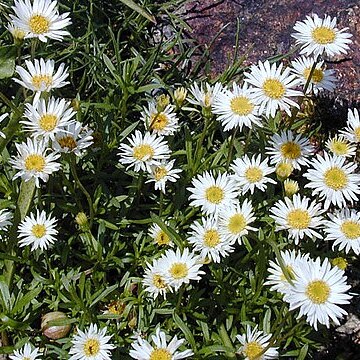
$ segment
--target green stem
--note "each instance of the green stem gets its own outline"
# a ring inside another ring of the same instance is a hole
[[[248,149],[248,145],[249,146],[252,134],[252,129],[250,128],[248,133],[246,139],[244,147],[244,154],[246,154]]]
[[[233,149],[236,135],[238,128],[238,126],[237,125],[232,135],[228,151],[228,153],[226,165],[226,170],[228,170],[232,156]]]
[[[210,119],[209,117],[205,117],[205,121],[203,130],[199,139],[197,142],[195,152],[195,165],[193,170],[192,168],[192,174],[191,178],[196,172],[198,167],[199,167],[202,157],[202,146],[210,123]]]
[[[89,208],[90,219],[89,222],[89,229],[91,229],[93,223],[94,215],[93,203],[90,195],[83,185],[82,184],[78,176],[76,168],[76,164],[74,155],[72,154],[71,158],[70,159],[70,166],[72,174],[78,186],[85,196],[87,200]]]

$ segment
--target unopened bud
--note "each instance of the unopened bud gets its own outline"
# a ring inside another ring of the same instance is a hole
[[[56,312],[50,312],[42,316],[41,326],[41,330],[44,335],[48,338],[54,340],[62,338],[66,336],[69,332],[71,328],[71,324],[61,325],[49,325],[49,322],[59,320],[64,320],[69,318],[64,313],[59,311],[54,311]]]
[[[337,266],[339,269],[344,270],[347,268],[348,263],[346,259],[341,257],[336,257],[338,258],[331,259],[330,261],[333,266]]]
[[[291,197],[299,191],[299,186],[297,181],[291,180],[290,179],[286,179],[284,182],[284,186],[285,194],[287,197]]]
[[[82,228],[86,228],[88,225],[88,220],[86,214],[84,212],[80,212],[76,215],[75,219],[76,223]]]
[[[80,101],[78,99],[74,98],[73,100],[72,98],[71,105],[75,111],[79,111],[80,109]]]
[[[163,94],[157,98],[157,111],[160,112],[164,111],[164,110],[170,103],[170,99],[169,95]]]
[[[279,179],[280,180],[282,181],[288,178],[291,174],[293,170],[293,168],[291,164],[283,162],[282,162],[278,164],[276,168],[276,173]]]
[[[177,88],[174,92],[174,99],[179,108],[180,107],[181,107],[186,98],[187,94],[187,90],[183,87],[179,87],[181,88]]]

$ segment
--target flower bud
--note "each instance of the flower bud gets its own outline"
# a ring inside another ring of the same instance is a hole
[[[160,112],[164,111],[164,110],[170,103],[170,97],[164,93],[157,98],[157,111]]]
[[[180,107],[181,107],[186,98],[187,94],[187,90],[183,87],[179,87],[181,88],[177,88],[174,92],[174,99],[179,108]]]
[[[338,258],[331,259],[330,261],[333,266],[337,266],[339,269],[344,270],[347,268],[348,263],[346,259],[341,257],[336,257]]]
[[[299,186],[297,181],[291,180],[290,179],[286,179],[284,182],[284,186],[285,194],[287,197],[291,197],[299,191]]]
[[[59,320],[68,319],[66,315],[62,312],[58,311],[53,311],[55,312],[50,312],[42,316],[41,326],[41,330],[44,335],[48,338],[54,340],[62,338],[66,336],[69,332],[71,328],[71,324],[63,325],[57,325],[53,326],[47,324],[52,321]]]
[[[86,214],[84,212],[80,212],[76,215],[75,219],[76,223],[82,228],[86,228],[88,225],[88,220]]]
[[[291,164],[283,162],[282,162],[278,164],[276,168],[276,172],[278,179],[282,181],[288,178],[291,174],[293,170],[293,168]]]

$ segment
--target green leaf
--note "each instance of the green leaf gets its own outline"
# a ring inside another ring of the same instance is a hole
[[[196,343],[191,331],[185,323],[178,315],[174,313],[173,316],[174,321],[176,324],[181,330],[183,332],[186,339],[192,347],[194,349],[196,349]]]
[[[97,303],[102,300],[108,295],[116,289],[118,288],[118,285],[116,284],[107,288],[103,291],[100,294],[96,296],[97,293],[95,294],[96,298],[94,299],[90,305],[90,307],[94,306]]]
[[[23,220],[27,214],[31,205],[35,190],[35,180],[31,178],[28,182],[23,180],[21,184],[19,197],[18,200],[18,206],[20,213],[20,219]]]
[[[11,305],[11,299],[9,289],[4,277],[2,275],[0,278],[0,302],[4,311],[10,311]]]
[[[27,293],[16,302],[11,312],[13,314],[15,314],[23,309],[26,305],[30,303],[32,299],[33,299],[41,292],[42,288],[42,286],[38,286],[38,287],[33,289]]]
[[[137,12],[152,22],[156,24],[156,21],[153,15],[150,14],[144,9],[131,0],[119,0],[123,3],[129,7],[133,10]]]
[[[298,360],[304,360],[306,357],[308,352],[308,348],[309,348],[308,344],[305,344],[301,349],[300,354],[299,352]]]
[[[13,45],[9,46],[4,46],[0,47],[0,79],[8,78],[12,76],[13,76],[15,69],[16,47]]]

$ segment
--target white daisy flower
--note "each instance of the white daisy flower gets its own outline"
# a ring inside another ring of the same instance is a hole
[[[326,70],[324,67],[324,61],[319,61],[317,64],[315,58],[312,57],[310,58],[304,56],[291,62],[293,69],[292,71],[298,76],[300,80],[300,84],[305,85],[309,78],[311,70],[314,64],[316,63],[312,76],[307,89],[307,93],[313,91],[316,95],[321,91],[325,90],[330,91],[334,91],[336,87],[337,80],[335,74],[335,70]]]
[[[59,170],[61,165],[55,161],[60,157],[60,154],[53,152],[49,154],[46,154],[47,150],[47,144],[46,140],[42,140],[38,141],[35,139],[28,138],[26,143],[24,142],[20,144],[15,144],[18,154],[16,157],[10,159],[9,163],[14,167],[12,168],[19,170],[14,176],[13,179],[20,177],[26,181],[28,181],[33,178],[35,179],[35,183],[37,187],[40,187],[39,178],[46,183],[52,173]]]
[[[174,164],[176,160],[172,160],[168,162],[164,161],[161,161],[160,165],[152,166],[150,167],[151,171],[149,174],[150,179],[146,181],[146,183],[153,182],[155,183],[155,190],[160,190],[165,194],[166,181],[175,182],[181,177],[177,175],[183,171],[180,169],[173,169]]]
[[[156,102],[149,102],[148,105],[141,114],[141,118],[144,122],[148,131],[164,136],[173,135],[177,131],[179,127],[178,122],[179,121],[174,110],[175,107],[172,105],[167,105],[163,111],[158,111]]]
[[[201,260],[198,255],[193,254],[187,247],[181,254],[179,247],[176,251],[170,249],[166,251],[164,255],[159,259],[159,267],[163,269],[162,274],[164,278],[166,283],[173,287],[177,291],[184,283],[188,284],[192,280],[200,280],[204,272],[200,270],[202,265]]]
[[[214,100],[218,94],[222,91],[223,87],[221,83],[217,83],[213,86],[207,83],[201,83],[200,86],[196,82],[189,88],[190,96],[186,99],[192,104],[202,106],[200,107],[210,109],[213,104]]]
[[[254,102],[259,105],[259,114],[265,113],[267,117],[275,117],[276,112],[278,109],[283,110],[291,117],[291,107],[299,108],[299,105],[289,97],[294,97],[303,96],[302,92],[292,89],[299,84],[299,79],[294,75],[290,73],[290,68],[285,68],[283,72],[283,64],[281,64],[277,67],[276,63],[270,65],[269,61],[266,60],[263,64],[260,60],[257,66],[252,64],[250,73],[245,73],[245,81],[255,87],[252,89]]]
[[[327,140],[325,144],[326,148],[332,152],[335,156],[345,157],[351,157],[355,155],[356,151],[356,145],[350,143],[344,135],[336,135],[332,138]]]
[[[330,319],[332,319],[336,325],[340,325],[339,320],[348,313],[337,305],[348,304],[351,296],[345,293],[352,287],[346,284],[347,277],[344,275],[344,271],[335,266],[332,268],[327,258],[321,263],[320,257],[314,261],[310,261],[303,263],[301,267],[296,267],[296,274],[291,291],[284,295],[284,300],[288,302],[290,311],[300,307],[299,316],[306,315],[306,321],[317,330],[317,322],[330,327]]]
[[[241,335],[236,336],[237,340],[241,343],[241,346],[237,352],[238,353],[245,357],[245,360],[259,360],[274,359],[279,357],[278,352],[276,347],[269,347],[265,352],[264,350],[268,347],[270,343],[269,341],[272,335],[273,334],[266,334],[262,331],[258,331],[257,325],[252,331],[251,326],[247,325],[246,333]]]
[[[0,231],[5,231],[7,230],[7,226],[11,225],[12,223],[10,220],[13,218],[12,213],[8,211],[5,209],[1,209],[0,212]],[[0,233],[0,235],[0,240],[2,237]]]
[[[178,340],[177,336],[175,335],[168,345],[167,343],[166,334],[157,327],[155,335],[151,336],[154,347],[148,341],[143,339],[139,335],[136,341],[131,344],[132,348],[128,354],[133,358],[139,360],[178,360],[186,358],[193,355],[193,353],[191,350],[187,350],[180,352],[176,350],[182,345],[185,340],[184,339]]]
[[[77,156],[82,156],[87,148],[93,144],[93,130],[89,129],[87,126],[83,126],[80,122],[76,121],[72,122],[58,132],[56,133],[54,141],[52,144],[54,150],[58,151],[62,153],[73,153]]]
[[[120,164],[127,165],[127,169],[134,167],[134,171],[138,172],[141,170],[151,173],[152,171],[151,166],[161,166],[161,161],[169,158],[171,153],[167,142],[163,138],[151,133],[147,132],[143,135],[140,131],[136,130],[135,132],[129,140],[130,145],[124,144],[120,144],[118,156],[120,156]]]
[[[0,116],[0,123],[9,115],[8,113],[4,113],[4,114]],[[0,136],[4,138],[5,140],[6,136],[1,130],[0,132]]]
[[[275,134],[271,137],[269,145],[271,146],[266,147],[268,156],[270,154],[270,164],[288,163],[295,169],[301,170],[301,166],[308,166],[310,161],[308,158],[313,154],[314,150],[308,139],[299,134],[295,135],[291,130],[286,130],[288,131],[283,131],[279,134]]]
[[[276,262],[270,260],[268,271],[272,274],[268,276],[268,280],[263,285],[271,285],[270,290],[279,292],[283,294],[287,293],[292,286],[286,277],[278,259],[276,259]],[[287,274],[291,281],[295,280],[296,272],[294,269],[301,266],[308,261],[309,257],[309,253],[304,255],[299,252],[286,250],[280,252],[281,258],[283,265],[287,271]]]
[[[261,119],[258,106],[253,102],[252,89],[249,89],[246,83],[241,87],[233,83],[233,90],[226,90],[219,92],[212,105],[213,114],[221,115],[216,118],[224,127],[224,131],[228,131],[238,127],[239,127],[240,132],[244,126],[251,128],[255,125],[262,127]]]
[[[33,63],[29,60],[25,60],[26,68],[27,66],[28,71],[24,68],[20,66],[16,66],[16,71],[20,76],[21,79],[13,78],[14,81],[20,84],[20,85],[37,93],[36,99],[38,99],[40,95],[39,93],[44,91],[48,92],[55,88],[60,88],[64,86],[70,82],[64,80],[69,76],[64,63],[61,63],[59,67],[55,73],[55,64],[54,60],[45,60],[42,58],[40,60],[35,58]]]
[[[262,191],[265,191],[267,187],[267,183],[277,184],[275,183],[277,182],[267,176],[275,171],[275,168],[268,166],[268,159],[261,161],[261,155],[259,154],[256,158],[255,154],[251,159],[246,155],[240,158],[234,160],[230,167],[235,174],[234,179],[235,183],[240,186],[240,189],[243,194],[249,191],[252,195],[254,193],[255,187]]]
[[[344,134],[347,139],[351,142],[356,143],[360,143],[360,122],[358,110],[355,107],[353,110],[349,109],[348,110],[347,126],[344,130],[340,130],[341,133]]]
[[[159,260],[153,260],[152,264],[147,263],[147,267],[142,281],[146,292],[150,293],[155,300],[160,294],[165,298],[167,292],[172,290],[168,283],[166,282],[163,274],[164,270],[159,264]]]
[[[235,203],[238,195],[238,188],[230,175],[226,173],[220,174],[215,178],[213,175],[208,172],[203,173],[192,180],[193,188],[188,188],[186,189],[192,193],[189,197],[190,200],[193,199],[190,203],[191,206],[196,206],[201,207],[201,210],[207,215],[212,215],[217,216],[221,208]]]
[[[7,30],[11,33],[14,39],[14,40],[18,40],[21,41],[26,37],[27,33],[27,32],[20,28],[16,26],[11,22],[9,22],[7,26]]]
[[[324,240],[334,240],[333,248],[338,245],[340,250],[345,249],[345,253],[349,253],[352,249],[356,255],[360,255],[360,213],[352,209],[345,208],[333,214],[328,214],[330,221],[325,221],[325,226],[324,231],[328,234]]]
[[[26,108],[24,116],[28,120],[19,121],[25,125],[24,130],[31,131],[34,138],[41,137],[53,140],[55,139],[55,135],[63,128],[74,122],[73,118],[76,114],[70,104],[63,99],[56,99],[52,97],[46,102],[43,98],[32,104],[25,104]]]
[[[69,353],[71,356],[69,360],[111,360],[111,355],[110,351],[116,347],[108,343],[112,336],[105,335],[107,328],[98,329],[96,324],[91,324],[88,330],[83,332],[78,328],[78,334],[74,335],[72,342],[72,346],[69,351]]]
[[[25,38],[37,38],[43,42],[47,42],[47,38],[61,41],[65,35],[69,35],[69,31],[61,30],[72,23],[69,17],[68,19],[69,13],[59,14],[57,7],[57,1],[47,0],[33,0],[32,4],[29,0],[14,0],[14,6],[11,7],[16,15],[9,15],[14,25],[25,32]]]
[[[241,238],[246,235],[247,235],[249,231],[257,231],[258,229],[250,226],[250,224],[256,220],[251,203],[247,198],[241,204],[238,202],[233,206],[224,207],[219,214],[218,222],[220,234],[226,238],[231,244],[235,243],[237,241],[240,245],[242,242]]]
[[[297,21],[294,27],[295,33],[291,34],[292,37],[296,39],[296,44],[301,45],[301,49],[300,54],[310,55],[314,53],[315,57],[324,53],[329,56],[339,55],[343,53],[346,54],[349,48],[351,34],[344,32],[349,28],[345,28],[340,30],[336,28],[336,16],[332,19],[328,16],[321,20],[316,13],[311,16],[307,16],[305,21]]]
[[[39,353],[39,348],[35,347],[33,351],[31,348],[31,345],[27,342],[22,349],[18,350],[14,350],[14,352],[8,356],[12,360],[35,360],[40,358],[38,357],[42,355],[40,354]]]
[[[57,220],[49,215],[47,216],[46,212],[37,210],[36,216],[32,213],[24,218],[24,220],[19,224],[18,231],[19,235],[17,236],[20,238],[19,243],[20,247],[31,245],[31,251],[35,250],[39,248],[42,250],[47,250],[50,244],[52,244],[57,240],[55,236],[59,233],[58,232],[55,227],[56,227]]]
[[[360,175],[355,172],[358,164],[351,162],[345,164],[346,159],[343,157],[331,156],[324,152],[324,157],[318,154],[315,159],[312,160],[312,168],[307,171],[304,175],[310,182],[304,186],[313,189],[313,195],[319,194],[320,200],[325,200],[324,207],[326,210],[332,204],[341,208],[347,205],[347,201],[351,203],[358,200],[358,194],[360,194]]]
[[[295,240],[295,245],[306,236],[310,238],[314,237],[319,238],[323,236],[316,231],[323,225],[323,219],[320,215],[323,213],[322,204],[315,201],[311,202],[309,198],[305,197],[302,198],[300,194],[296,194],[290,199],[286,197],[284,201],[280,200],[276,202],[272,208],[270,208],[271,217],[276,221],[276,231],[286,229],[289,233],[289,237]]]
[[[218,263],[221,261],[221,257],[225,257],[229,255],[234,249],[231,245],[229,240],[223,236],[220,232],[218,227],[217,220],[213,218],[203,218],[201,222],[196,220],[190,227],[190,236],[188,239],[189,243],[193,245],[193,250],[200,253],[200,257],[204,260],[207,258],[211,259],[213,262]]]
[[[152,238],[154,241],[154,243],[160,246],[165,245],[172,246],[173,244],[170,237],[167,234],[164,230],[162,230],[158,224],[154,223],[150,228],[149,230],[149,234]],[[166,225],[168,225],[167,222]]]

